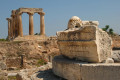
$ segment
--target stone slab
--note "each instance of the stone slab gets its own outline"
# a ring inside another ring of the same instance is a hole
[[[55,75],[56,73],[56,75],[66,79],[69,80],[120,80],[120,64],[118,63],[107,63],[109,64],[103,63],[89,63],[78,61],[65,58],[60,56],[56,56],[53,60],[53,71]]]
[[[62,55],[66,56],[72,59],[72,58],[76,58],[80,60],[91,62],[102,62],[106,60],[107,58],[111,57],[111,50],[112,52],[111,47],[112,43],[111,39],[108,34],[104,31],[103,31],[100,29],[98,27],[89,25],[90,26],[84,26],[84,28],[80,28],[76,29],[78,28],[72,30],[68,30],[57,32],[58,44],[58,46]]]

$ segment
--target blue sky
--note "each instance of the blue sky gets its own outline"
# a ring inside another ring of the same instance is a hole
[[[66,29],[67,27],[68,20],[73,16],[77,16],[81,18],[81,20],[91,20],[99,21],[100,25],[98,26],[101,28],[105,26],[106,25],[110,25],[110,27],[114,29],[114,32],[120,33],[120,0],[0,0],[0,38],[6,38],[8,33],[8,28],[6,18],[11,16],[11,10],[21,8],[19,7],[32,8],[43,8],[43,10],[46,14],[45,15],[45,21],[46,35],[51,36],[51,35],[55,35],[57,31],[60,31]],[[30,32],[28,32],[29,28],[29,18],[28,14],[24,13],[22,16],[23,30],[24,35],[26,35]],[[34,33],[39,33],[40,31],[40,17],[38,14],[34,14]]]

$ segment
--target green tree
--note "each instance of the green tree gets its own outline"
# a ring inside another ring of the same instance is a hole
[[[35,35],[40,35],[40,33],[35,33]]]
[[[102,30],[106,31],[106,33],[109,28],[109,25],[106,25],[104,29],[103,27]]]
[[[106,25],[105,28],[102,28],[103,31],[105,31],[110,35],[114,35],[114,32],[112,28],[109,29],[109,25]]]
[[[35,33],[35,35],[38,35],[38,33]]]
[[[110,28],[108,33],[111,35],[115,34],[114,33],[112,28]]]

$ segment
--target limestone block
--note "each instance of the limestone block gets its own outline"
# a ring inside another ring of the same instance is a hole
[[[59,76],[68,80],[120,80],[120,64],[116,63],[107,64],[103,63],[87,63],[79,61],[68,59],[65,58],[60,56],[58,56],[54,58],[53,61],[53,71],[55,75]]]
[[[96,21],[90,21],[88,22],[87,20],[83,26],[76,28],[71,28],[64,31],[57,32],[58,44],[61,54],[68,57],[72,59],[73,58],[75,58],[79,60],[90,62],[101,62],[105,61],[108,57],[111,57],[111,51],[112,51],[111,49],[112,41],[108,34],[104,31],[103,30],[98,28],[97,25],[100,24]]]
[[[82,21],[82,24],[85,25],[94,25],[98,26],[99,24],[99,22],[97,21]]]
[[[77,60],[74,64],[72,60],[67,60],[66,62],[66,59],[65,59],[60,56],[61,57],[54,58],[53,62],[52,63],[53,67],[53,71],[55,75],[59,76],[68,80],[81,80],[80,66],[81,65],[77,64]],[[67,63],[72,63],[70,64]],[[65,61],[65,62],[64,63],[64,61]]]

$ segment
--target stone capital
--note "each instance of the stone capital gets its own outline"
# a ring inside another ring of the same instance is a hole
[[[11,14],[12,12],[12,15],[14,15],[16,14],[16,10],[12,10]]]
[[[45,14],[45,12],[39,12],[41,13],[37,13],[40,14],[42,16],[46,15]]]
[[[6,20],[10,21],[12,19],[10,18],[6,18]]]
[[[18,15],[22,15],[22,12],[19,12]]]
[[[27,14],[32,15],[35,13],[27,12]]]
[[[12,15],[10,16],[14,18],[16,16],[17,15]]]

